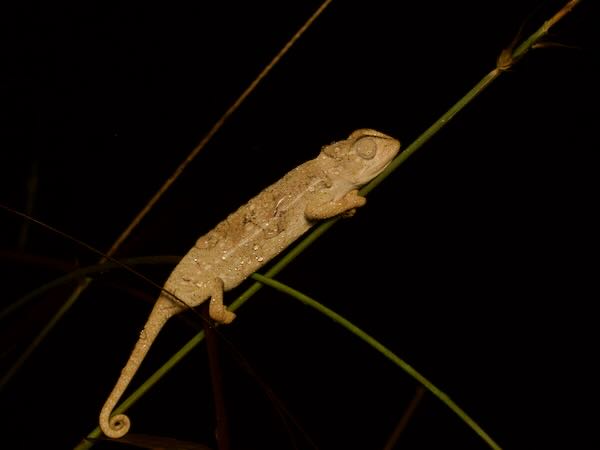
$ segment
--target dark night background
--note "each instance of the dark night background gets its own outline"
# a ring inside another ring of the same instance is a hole
[[[553,29],[546,41],[561,44],[535,50],[501,77],[370,195],[368,205],[352,219],[338,224],[277,277],[326,304],[380,340],[450,395],[504,448],[598,448],[597,425],[597,382],[592,368],[597,358],[598,244],[597,108],[598,17],[586,0]],[[320,2],[198,2],[130,4],[126,2],[23,3],[0,12],[0,203],[30,214],[104,251],[239,94],[315,10]],[[170,189],[120,250],[117,256],[180,255],[227,214],[295,166],[317,154],[321,145],[344,138],[356,128],[372,127],[399,138],[406,147],[495,65],[495,59],[521,29],[525,37],[563,5],[561,1],[348,2],[334,1]],[[220,346],[234,449],[312,448],[297,430],[290,437],[269,400],[235,359],[239,351],[285,404],[319,448],[381,449],[417,388],[406,374],[329,320],[277,292],[264,288],[241,310],[235,323],[220,330],[230,344]],[[96,425],[98,414],[145,321],[157,289],[126,273],[114,270],[99,277],[0,394],[2,440],[14,448],[71,448]],[[134,432],[213,444],[214,424],[205,348],[199,347],[129,411]],[[95,263],[99,257],[53,233],[0,210],[2,306],[74,268]],[[485,448],[485,444],[436,398],[426,395],[396,448]],[[52,291],[0,323],[0,369],[5,372],[74,288],[69,285]],[[137,385],[194,334],[200,325],[194,315],[168,324],[134,381]],[[168,277],[170,265],[140,269],[160,285]],[[103,442],[96,448],[127,448]]]

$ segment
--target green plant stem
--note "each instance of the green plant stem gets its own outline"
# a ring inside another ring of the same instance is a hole
[[[140,264],[160,264],[171,263],[175,264],[182,258],[169,256],[149,257],[129,258],[120,262],[114,261],[83,268],[74,271],[45,284],[27,294],[0,312],[0,321],[25,305],[36,297],[50,290],[79,278],[82,279],[65,303],[60,308],[26,348],[19,357],[0,378],[0,392],[4,389],[30,356],[43,341],[61,318],[65,315],[87,286],[92,282],[92,278],[86,276],[95,273],[104,272],[116,268],[126,268],[138,276],[143,276],[129,267]]]
[[[482,78],[479,82],[458,101],[432,125],[405,149],[374,179],[360,190],[361,195],[365,195],[369,193],[374,189],[385,179],[390,175],[413,154],[446,125],[451,119],[474,99],[478,95],[493,81],[499,76],[501,72],[495,69]]]
[[[124,413],[130,408],[150,389],[164,376],[186,355],[204,339],[204,331],[201,331],[190,340],[140,386],[115,409],[114,414]],[[75,448],[75,450],[82,450],[91,448],[95,442],[93,440],[100,437],[102,433],[98,425],[94,430],[87,435]]]
[[[333,0],[324,0],[323,2],[252,81],[248,86],[213,125],[209,131],[151,198],[117,238],[104,256],[99,260],[99,264],[106,263],[117,251],[123,243],[180,175],[220,130],[231,116],[235,113],[250,95],[280,61],[330,4]],[[4,377],[0,389],[5,385],[45,337],[78,299],[91,283],[92,279],[86,279],[75,288],[69,299],[50,321],[35,340],[35,345],[31,345],[19,360],[17,367],[13,366],[8,377]]]
[[[582,1],[580,0],[571,0],[566,3],[557,13],[548,20],[543,23],[543,25],[530,36],[521,44],[515,50],[512,55],[513,60],[518,60],[527,53],[530,49],[535,48],[537,44],[541,41],[541,39],[547,35],[551,27],[553,26]]]
[[[268,277],[274,277],[298,256],[336,223],[340,218],[332,218],[320,224],[316,228],[289,251],[284,254],[264,275]],[[234,311],[240,307],[256,293],[263,285],[261,282],[255,282],[245,291],[229,306]]]
[[[91,282],[91,278],[86,278],[80,283],[67,300],[44,327],[6,372],[0,381],[0,392],[4,389],[6,385],[25,362],[33,351],[38,347],[55,325],[70,308],[80,295],[82,290]]]
[[[133,266],[144,265],[171,264],[175,265],[181,260],[181,256],[172,256],[164,255],[162,256],[149,256],[120,259],[118,263],[113,261],[80,268],[72,271],[49,282],[29,292],[0,311],[0,321],[17,311],[42,294],[53,289],[78,279],[87,277],[94,274],[104,273],[116,269],[122,269],[126,266],[130,271]],[[133,271],[136,277],[140,275],[137,271]],[[157,284],[157,289],[162,289]]]
[[[376,350],[399,367],[423,386],[439,399],[458,416],[493,449],[500,449],[500,446],[463,410],[447,395],[414,368],[370,335],[334,311],[301,292],[290,287],[280,282],[256,273],[251,278],[289,295],[323,314],[349,331]]]
[[[505,70],[506,66],[494,68],[491,72],[486,75],[462,98],[454,105],[397,157],[384,171],[361,190],[361,194],[365,195],[370,192],[401,165],[410,156],[434,135],[468,104]],[[172,357],[152,376],[117,408],[115,412],[123,412],[134,403],[175,364],[202,340],[204,333],[199,333]],[[267,278],[273,276],[286,266],[307,247],[327,231],[337,220],[333,219],[319,225],[298,244],[292,248],[266,273]],[[571,0],[538,30],[517,47],[516,51],[510,53],[512,64],[529,50],[537,44],[542,37],[546,35],[550,28],[569,12],[572,8],[578,4],[580,0]],[[254,283],[232,303],[231,309],[235,311],[262,287],[260,283]],[[91,441],[83,440],[77,449],[89,448]],[[98,437],[100,433],[98,426],[88,437]],[[440,398],[443,402],[444,395],[439,391]]]

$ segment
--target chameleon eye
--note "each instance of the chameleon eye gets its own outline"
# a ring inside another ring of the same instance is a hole
[[[353,145],[354,149],[359,156],[364,159],[368,160],[374,158],[377,152],[377,145],[376,141],[372,138],[367,136],[357,140]]]

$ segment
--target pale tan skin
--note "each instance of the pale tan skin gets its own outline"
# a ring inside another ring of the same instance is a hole
[[[115,386],[100,413],[100,426],[105,435],[112,438],[123,437],[130,429],[130,419],[122,413],[111,417],[113,410],[132,379],[159,332],[168,319],[188,307],[195,307],[210,299],[209,312],[212,319],[221,324],[230,323],[236,316],[223,305],[223,293],[237,286],[250,275],[286,248],[318,221],[340,215],[350,215],[367,200],[358,194],[358,188],[369,182],[383,170],[399,151],[400,143],[387,135],[371,129],[359,129],[351,134],[348,139],[325,146],[318,157],[295,168],[230,215],[210,232],[200,238],[170,275]]]

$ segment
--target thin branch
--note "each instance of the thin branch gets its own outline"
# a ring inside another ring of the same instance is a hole
[[[215,123],[209,131],[153,196],[114,242],[103,258],[98,262],[102,264],[110,260],[105,256],[112,257],[121,245],[147,214],[193,160],[223,126],[229,118],[241,105],[304,33],[330,4],[332,0],[325,0],[315,12],[300,28],[233,103]],[[5,383],[9,380],[37,346],[53,328],[87,288],[91,283],[93,279],[87,278],[79,283],[63,307],[59,310],[42,331],[35,339],[29,350],[20,358],[18,366],[11,369],[8,377],[4,377]]]
[[[361,190],[362,195],[369,193],[411,156],[417,150],[492,82],[504,72],[505,68],[497,66],[460,100],[454,105],[397,157],[384,171]],[[136,390],[117,408],[114,412],[125,412],[133,404],[181,359],[203,340],[204,333],[200,332],[175,354],[156,372]],[[295,246],[290,249],[264,276],[271,277],[280,271],[336,223],[338,219],[334,218],[324,222],[318,226]],[[573,0],[566,3],[565,6],[511,54],[512,60],[516,62],[518,56],[534,46],[548,31],[555,24],[578,4],[581,0]],[[230,309],[235,310],[241,306],[261,288],[261,283],[255,282],[231,304]],[[75,449],[80,450],[89,448],[92,444],[84,439]],[[96,438],[100,435],[100,430],[97,426],[87,437]]]
[[[229,118],[242,104],[290,49],[328,6],[332,0],[326,0],[320,6],[283,47],[225,112],[215,123],[205,136],[182,162],[131,222],[112,245],[107,254],[111,257],[147,214],[187,167],[206,146],[223,126]]]
[[[402,369],[406,373],[413,378],[440,400],[459,417],[478,435],[493,449],[498,450],[501,448],[478,424],[443,391],[438,388],[418,371],[373,337],[334,311],[306,295],[282,283],[267,277],[254,273],[252,278],[273,288],[279,291],[284,292],[323,314],[349,331],[369,345]]]
[[[212,320],[208,314],[209,303],[207,302],[202,308],[201,314],[206,319],[203,322],[207,348],[209,367],[215,410],[216,424],[217,422],[216,437],[218,450],[228,450],[231,448],[225,398],[224,394],[220,361],[218,340],[214,326],[211,324]]]
[[[416,409],[421,402],[425,393],[425,389],[421,384],[416,387],[415,393],[409,404],[406,408],[404,412],[393,431],[389,437],[385,445],[383,450],[393,450],[402,434],[406,428]]]

